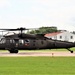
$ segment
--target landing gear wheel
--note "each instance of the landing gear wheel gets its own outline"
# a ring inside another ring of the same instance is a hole
[[[70,52],[73,53],[73,51]]]
[[[10,49],[9,52],[12,53],[18,53],[18,50],[16,49]]]
[[[15,48],[14,53],[18,53],[18,50],[16,49]]]
[[[13,53],[13,51],[11,50],[8,51],[11,53]]]

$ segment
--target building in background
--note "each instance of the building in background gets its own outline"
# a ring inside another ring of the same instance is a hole
[[[71,33],[67,31],[62,31],[64,32],[59,32],[49,33],[44,36],[50,38],[51,38],[51,39],[64,41],[75,42],[75,34]]]

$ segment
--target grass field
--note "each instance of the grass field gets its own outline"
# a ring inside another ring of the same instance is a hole
[[[75,57],[0,57],[0,75],[75,75]]]

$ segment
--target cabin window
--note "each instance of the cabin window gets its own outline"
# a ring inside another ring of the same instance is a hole
[[[70,39],[73,39],[73,36],[70,36]]]
[[[25,43],[29,43],[31,42],[27,39],[26,38]]]
[[[3,42],[4,43],[7,41],[4,39]]]
[[[16,43],[14,42],[16,41],[12,40],[13,43]]]
[[[10,43],[13,43],[13,40],[10,40]]]
[[[24,40],[19,40],[19,43],[22,44],[24,43]]]
[[[15,41],[11,39],[10,41],[9,39],[10,43],[15,43]]]

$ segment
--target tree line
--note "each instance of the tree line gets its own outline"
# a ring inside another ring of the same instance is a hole
[[[27,32],[27,33],[34,34],[45,34],[49,33],[56,32],[58,31],[57,27],[40,27],[40,28],[33,30]]]

